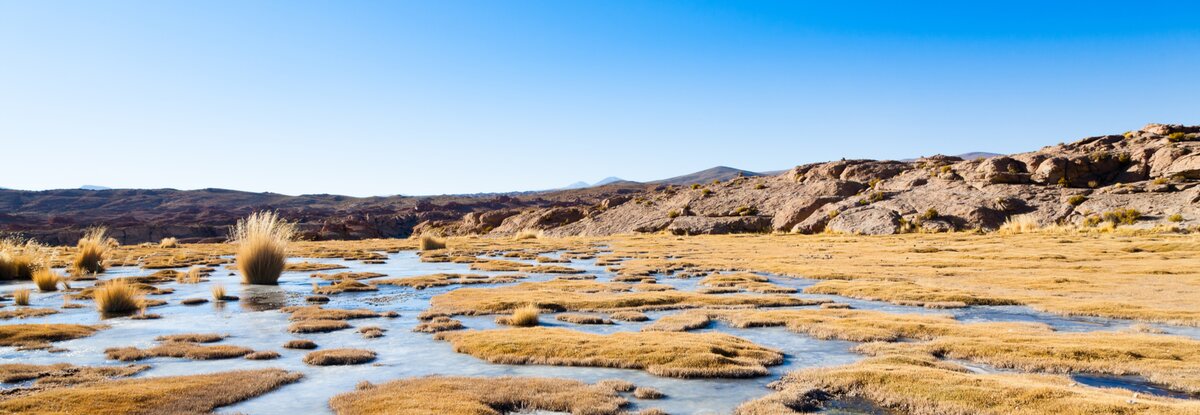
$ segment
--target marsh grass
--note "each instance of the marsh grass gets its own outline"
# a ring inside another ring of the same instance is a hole
[[[707,327],[712,322],[707,312],[692,310],[665,316],[650,324],[642,327],[641,331],[651,331],[680,332],[694,330]]]
[[[107,235],[107,229],[103,227],[90,228],[78,241],[76,247],[76,253],[71,268],[76,275],[98,274],[106,271],[105,262],[108,258],[113,246],[109,243]]]
[[[288,244],[295,234],[295,226],[285,221],[274,212],[263,211],[254,213],[238,222],[232,231],[231,239],[237,247],[235,255],[237,266],[242,275],[244,284],[269,285],[277,285],[280,276],[286,266]]]
[[[316,366],[345,365],[354,365],[368,363],[376,359],[376,352],[360,349],[340,348],[342,349],[335,349],[321,350],[308,353],[303,359],[304,363]]]
[[[540,309],[534,305],[531,304],[515,309],[510,316],[497,317],[497,323],[517,327],[533,327],[539,325],[539,319]]]
[[[315,343],[310,340],[302,339],[293,339],[295,340],[290,340],[283,345],[282,347],[289,349],[293,349],[308,350],[315,349],[319,346]]]
[[[459,330],[464,328],[463,324],[458,320],[443,316],[438,316],[422,322],[412,329],[414,332],[435,333],[444,331]]]
[[[117,279],[95,288],[92,293],[97,309],[102,315],[116,315],[132,313],[146,307],[146,301],[142,290],[131,284],[124,279]]]
[[[453,377],[431,376],[403,379],[376,385],[364,385],[355,391],[338,395],[330,400],[330,405],[337,415],[372,415],[386,413],[407,414],[476,415],[540,411],[562,412],[581,415],[620,415],[627,401],[611,390],[568,379],[516,377]]]
[[[24,348],[47,348],[50,342],[76,339],[90,336],[102,328],[104,326],[92,326],[72,324],[8,324],[0,326],[0,346],[7,347],[14,346]]]
[[[446,244],[445,240],[428,235],[422,235],[419,239],[419,249],[422,251],[429,251],[445,249],[446,248]]]
[[[0,310],[0,319],[5,320],[16,318],[22,319],[26,318],[43,316],[56,314],[59,312],[51,308],[40,308],[23,307],[12,309]]]
[[[65,280],[59,275],[49,268],[42,267],[34,271],[32,279],[36,287],[42,292],[52,292],[57,291],[60,283],[65,284]]]
[[[209,333],[186,333],[184,334],[164,335],[156,337],[155,341],[164,342],[172,342],[209,343],[219,342],[229,336],[223,334]]]
[[[13,301],[15,305],[22,306],[26,306],[30,305],[30,301],[31,291],[28,289],[17,289],[12,292]]]
[[[209,413],[219,407],[233,404],[271,391],[283,385],[298,381],[303,375],[278,369],[260,369],[182,376],[137,378],[94,383],[70,388],[56,388],[37,391],[0,401],[0,413],[55,414],[190,414]]]
[[[526,278],[526,276],[521,274],[513,274],[494,276],[490,276],[478,274],[440,273],[436,274],[380,280],[372,281],[377,284],[382,284],[411,287],[417,289],[455,285],[484,284],[495,284],[515,282],[517,280]]]
[[[611,320],[598,316],[585,314],[571,313],[563,313],[555,316],[556,320],[575,324],[588,325],[614,324]]]
[[[434,338],[450,341],[456,352],[468,354],[492,363],[503,364],[535,364],[569,366],[585,366],[638,369],[660,376],[688,378],[701,377],[726,377],[733,378],[762,376],[769,373],[766,367],[783,363],[783,354],[776,350],[763,347],[738,337],[717,333],[622,332],[605,335],[594,334],[559,328],[534,327],[530,328],[444,332],[436,334]]]
[[[204,345],[196,343],[177,341],[169,341],[147,349],[141,349],[134,347],[122,347],[105,349],[106,358],[122,361],[137,361],[155,357],[167,357],[184,358],[194,360],[212,360],[238,358],[254,352],[254,350],[244,347],[229,345]]]
[[[351,327],[347,322],[339,320],[304,320],[294,322],[289,325],[288,331],[292,333],[323,333],[346,329]]]
[[[170,249],[179,247],[179,244],[177,238],[171,237],[167,237],[160,240],[159,247],[165,249]]]
[[[76,385],[97,382],[115,378],[132,376],[150,368],[148,365],[102,366],[93,367],[77,366],[65,363],[50,364],[44,365],[17,363],[0,364],[0,383],[16,383],[34,380],[33,386],[41,388]]]

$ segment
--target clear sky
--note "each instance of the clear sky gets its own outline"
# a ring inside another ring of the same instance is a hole
[[[0,187],[28,189],[72,188],[87,184],[127,188],[228,188],[253,191],[366,195],[458,193],[541,189],[613,176],[650,181],[720,165],[756,170],[784,169],[802,163],[843,158],[897,158],[972,151],[1019,152],[1091,135],[1122,132],[1152,122],[1200,124],[1200,11],[1195,2],[1099,1],[1057,2],[919,2],[597,1],[113,1],[0,0]]]

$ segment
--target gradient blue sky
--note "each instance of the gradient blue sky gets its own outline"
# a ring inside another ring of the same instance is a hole
[[[143,188],[229,188],[254,191],[364,195],[460,193],[548,188],[611,176],[648,181],[720,165],[763,171],[837,158],[896,158],[971,151],[1018,152],[1087,136],[1135,129],[1147,122],[1200,123],[1200,8],[1193,2],[925,2],[913,7],[906,2],[596,1],[72,1],[0,0],[0,187],[29,189],[70,188],[85,184]]]

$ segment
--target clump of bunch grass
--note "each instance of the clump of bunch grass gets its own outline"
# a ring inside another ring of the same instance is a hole
[[[106,315],[115,314],[124,314],[131,313],[143,308],[145,305],[144,294],[136,287],[123,279],[110,281],[92,291],[97,310]]]
[[[283,220],[274,212],[257,212],[239,221],[233,229],[231,238],[237,246],[236,255],[237,266],[242,275],[244,284],[269,285],[277,285],[280,276],[286,266],[287,247],[295,232],[294,225]]]
[[[376,353],[370,350],[343,348],[341,349],[333,349],[310,352],[302,360],[307,364],[317,366],[342,365],[353,365],[367,363],[376,359]]]
[[[421,251],[438,250],[446,248],[446,244],[444,240],[428,235],[422,235],[419,239],[419,246]]]
[[[0,239],[0,280],[30,280],[36,269],[43,267],[46,261],[45,247],[33,241],[24,241],[14,238]]]
[[[533,327],[539,325],[539,318],[540,310],[536,305],[528,304],[528,305],[515,309],[510,316],[504,316],[497,318],[497,323],[518,327]]]
[[[42,292],[50,292],[57,291],[59,283],[66,284],[65,280],[51,269],[43,267],[36,270],[33,274],[32,279],[37,288]]]
[[[1040,229],[1040,226],[1035,218],[1029,215],[1016,215],[1008,217],[1005,221],[998,229],[998,233],[1005,235],[1021,234],[1035,232]]]
[[[112,246],[109,242],[106,234],[107,229],[103,227],[98,227],[87,230],[77,243],[77,252],[72,264],[72,269],[75,273],[80,275],[93,274],[99,274],[105,271],[104,261],[108,258]]]
[[[160,240],[159,247],[166,249],[176,248],[179,246],[177,238],[173,237],[167,237]]]
[[[18,289],[13,291],[13,300],[16,305],[23,306],[28,306],[30,303],[30,294],[31,294],[29,289]]]
[[[529,411],[598,415],[615,415],[627,413],[621,409],[628,402],[613,391],[572,380],[553,378],[505,377],[455,377],[429,376],[402,379],[377,385],[363,383],[354,391],[341,394],[331,399],[329,404],[335,413],[342,415],[363,415],[385,413],[424,414],[496,414],[503,410],[520,408]]]

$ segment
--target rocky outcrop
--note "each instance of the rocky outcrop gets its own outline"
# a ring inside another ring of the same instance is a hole
[[[34,237],[51,244],[73,244],[84,227],[105,224],[122,243],[147,242],[171,235],[187,241],[222,241],[236,219],[256,210],[275,210],[296,223],[305,239],[347,239],[408,236],[425,233],[448,235],[508,235],[531,230],[552,236],[594,236],[634,233],[710,234],[758,232],[832,232],[883,234],[921,230],[931,232],[997,228],[1010,216],[1024,214],[1043,224],[1075,224],[1116,209],[1137,209],[1144,217],[1133,226],[1177,225],[1186,228],[1200,226],[1200,126],[1152,124],[1123,134],[1095,136],[1030,152],[970,160],[938,155],[907,161],[844,160],[801,165],[775,176],[734,176],[724,181],[690,185],[620,183],[593,188],[505,195],[363,198],[329,195],[291,196],[210,189],[193,191],[161,190],[66,190],[39,192],[0,190],[0,230]]]

